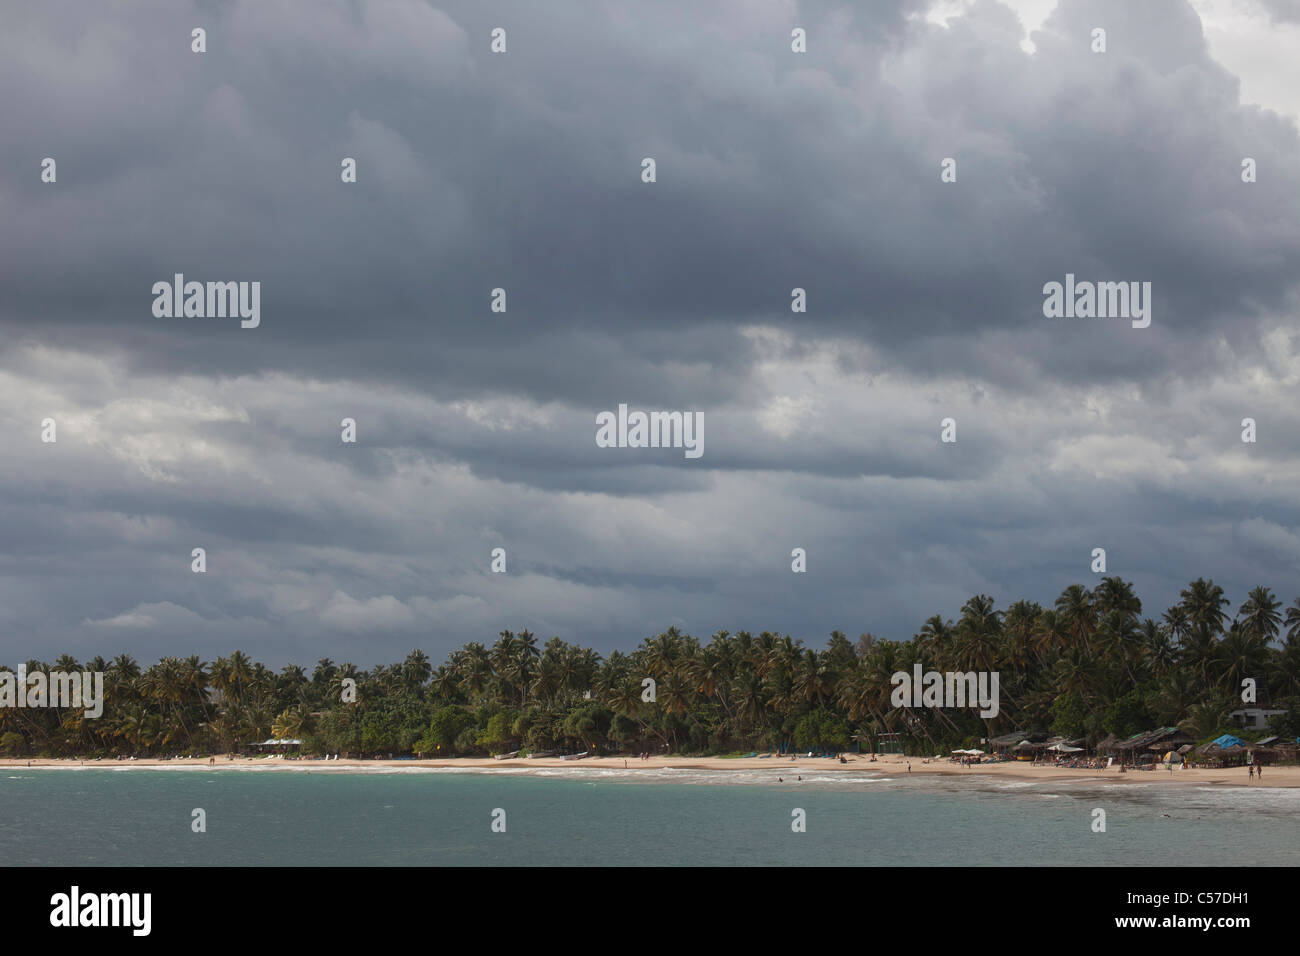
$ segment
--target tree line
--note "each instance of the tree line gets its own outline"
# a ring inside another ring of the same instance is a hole
[[[66,654],[51,663],[27,661],[26,671],[101,671],[104,675],[104,715],[90,720],[77,708],[0,708],[0,751],[12,756],[148,756],[237,752],[267,738],[302,739],[304,752],[368,756],[460,756],[523,751],[715,754],[755,751],[868,749],[881,733],[900,734],[909,754],[943,752],[1017,729],[1097,740],[1111,733],[1124,737],[1155,727],[1176,725],[1201,741],[1231,729],[1228,712],[1241,708],[1243,679],[1255,680],[1258,705],[1287,712],[1272,721],[1272,732],[1293,738],[1300,734],[1300,597],[1286,609],[1267,587],[1254,587],[1232,617],[1222,588],[1203,578],[1192,582],[1159,618],[1146,617],[1131,584],[1109,576],[1092,588],[1071,584],[1049,608],[1021,599],[1000,611],[986,594],[969,598],[955,621],[933,615],[910,640],[896,641],[833,632],[820,650],[786,634],[719,631],[705,643],[673,628],[609,656],[553,638],[541,645],[531,631],[501,631],[494,644],[468,643],[435,667],[423,651],[413,650],[402,662],[366,669],[321,658],[310,672],[295,663],[274,671],[239,651],[216,659],[166,657],[144,669],[128,654],[79,662]],[[920,663],[925,670],[999,672],[1000,713],[985,720],[974,709],[894,708],[892,675]],[[645,678],[654,680],[654,701],[647,701]]]

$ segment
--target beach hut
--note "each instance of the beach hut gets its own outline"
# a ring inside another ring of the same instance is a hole
[[[990,752],[1001,753],[1015,752],[1021,743],[1026,742],[1031,735],[1023,730],[991,738],[988,742]]]
[[[1012,750],[1018,760],[1031,760],[1044,748],[1044,744],[1035,742],[1028,740],[1023,740],[1015,746]]]
[[[1116,744],[1120,742],[1120,738],[1115,733],[1110,733],[1094,747],[1098,755],[1109,754],[1113,752]]]
[[[269,751],[283,754],[295,749],[301,749],[302,739],[279,739],[271,738],[261,742],[252,742],[245,746],[261,752]]]
[[[1194,746],[1195,740],[1184,733],[1180,732],[1172,736],[1165,738],[1148,746],[1149,751],[1162,755],[1159,762],[1165,763],[1182,762],[1182,755],[1185,751],[1179,748]],[[1171,754],[1176,760],[1170,760]]]
[[[1196,750],[1197,756],[1220,767],[1229,766],[1240,766],[1245,763],[1247,751],[1242,740],[1232,735],[1225,734]]]
[[[1133,763],[1155,760],[1158,755],[1173,749],[1185,742],[1195,742],[1176,727],[1165,727],[1140,733],[1111,745],[1110,749],[1122,762]]]
[[[1277,761],[1295,762],[1300,759],[1300,744],[1287,741],[1280,741],[1270,746],[1275,753]]]

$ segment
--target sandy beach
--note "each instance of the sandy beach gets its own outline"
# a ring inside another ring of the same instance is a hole
[[[1268,783],[1248,778],[1246,767],[1133,771],[1073,769],[1017,761],[974,765],[967,768],[944,759],[879,756],[874,762],[866,755],[846,754],[847,764],[824,758],[698,758],[657,756],[648,758],[597,757],[574,761],[555,758],[498,760],[489,758],[461,758],[434,760],[338,760],[284,759],[280,757],[219,757],[210,765],[207,757],[133,760],[0,759],[0,768],[67,768],[81,766],[105,769],[150,768],[208,770],[233,769],[280,769],[288,771],[350,769],[381,771],[388,768],[534,769],[545,768],[571,769],[588,768],[645,770],[670,768],[721,771],[769,771],[774,778],[811,772],[876,772],[888,774],[990,776],[1023,781],[1169,785],[1209,785],[1287,788],[1300,787],[1300,766],[1275,766],[1265,768]]]

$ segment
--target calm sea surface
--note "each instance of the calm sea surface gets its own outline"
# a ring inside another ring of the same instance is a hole
[[[0,858],[8,865],[865,865],[1300,865],[1300,789],[1012,782],[984,777],[906,779],[882,774],[803,772],[803,782],[776,783],[776,772],[748,771],[528,769],[483,772],[410,768],[383,772],[272,770],[0,769]],[[1106,810],[1107,833],[1091,832],[1092,810]],[[193,809],[206,811],[207,833],[191,832]],[[806,811],[806,833],[791,832],[794,808]],[[505,810],[506,833],[491,832],[496,808]]]

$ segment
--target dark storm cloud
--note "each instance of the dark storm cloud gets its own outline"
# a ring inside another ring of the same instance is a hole
[[[1196,15],[1183,1],[1062,3],[1023,53],[1016,17],[987,1],[941,27],[925,21],[923,3],[588,3],[142,3],[92,15],[83,4],[49,3],[11,10],[0,43],[0,367],[4,550],[0,555],[0,654],[225,652],[240,644],[269,660],[384,660],[420,644],[433,654],[522,625],[611,649],[667,627],[780,629],[817,640],[834,627],[905,637],[933,612],[951,615],[973,591],[1050,601],[1103,545],[1151,604],[1175,599],[1180,583],[1205,573],[1236,590],[1300,568],[1295,343],[1275,330],[1293,326],[1300,261],[1300,151],[1293,121],[1238,101],[1238,81],[1210,59]],[[1044,320],[1041,287],[1065,276],[1154,283],[1153,325],[1136,331],[1123,320]],[[705,454],[595,447],[595,415],[618,404],[704,412]],[[151,285],[179,271],[189,279],[261,281],[262,327],[243,331],[236,320],[153,318]],[[59,444],[34,445],[36,421],[59,418]],[[1241,446],[1238,421],[1259,417],[1261,444]],[[485,570],[495,546],[509,549],[510,575]],[[809,575],[789,573],[793,546],[809,549]],[[59,160],[57,185],[38,182],[42,157]],[[791,27],[808,29],[808,54],[789,52]],[[189,572],[194,546],[209,549],[208,575]],[[359,444],[339,443],[341,418],[357,419]],[[507,28],[509,53],[489,53],[489,31]],[[507,288],[509,313],[489,313],[489,291]],[[339,182],[341,157],[358,159],[359,182]],[[209,53],[189,52],[192,27],[207,28]],[[808,290],[809,313],[790,314],[792,287]],[[939,161],[957,158],[958,183],[939,183]],[[658,183],[639,182],[642,157],[658,160]],[[1240,182],[1242,156],[1258,160],[1259,182]],[[937,439],[945,416],[959,421],[955,446]],[[1108,53],[1089,51],[1091,29],[1107,29]]]
[[[632,386],[655,377],[664,355],[638,350],[637,332],[683,333],[709,321],[718,332],[677,348],[697,361],[735,368],[735,325],[759,320],[790,323],[789,289],[807,287],[811,306],[801,328],[869,340],[913,367],[990,371],[998,361],[979,336],[1001,330],[1023,336],[1022,353],[1046,376],[1105,381],[1180,368],[1184,341],[1231,317],[1233,346],[1252,351],[1256,315],[1279,307],[1300,266],[1300,202],[1288,185],[1300,171],[1294,126],[1236,104],[1236,81],[1209,59],[1195,14],[1180,0],[1155,3],[1064,3],[1037,34],[1038,54],[1021,53],[1019,24],[1007,9],[985,2],[947,29],[903,17],[919,5],[772,7],[685,4],[451,5],[443,10],[416,4],[321,5],[308,17],[283,4],[131,7],[110,24],[71,17],[73,29],[56,29],[57,3],[19,15],[4,69],[6,139],[26,150],[28,163],[6,163],[5,322],[98,347],[129,347],[141,369],[235,373],[268,369],[409,383],[444,394],[506,389],[544,400],[591,400],[586,370]],[[1156,321],[1144,337],[1098,323],[1044,327],[1041,286],[1064,275],[1153,281]],[[258,278],[263,284],[263,328],[241,335],[227,322],[152,318],[148,287],[178,271],[193,279]],[[61,161],[58,193],[37,182],[35,164],[48,153]],[[1260,182],[1246,189],[1238,177],[1242,155],[1260,161]],[[189,52],[188,30],[201,22],[209,29],[209,53]],[[809,29],[809,54],[789,53],[789,26]],[[342,155],[361,163],[355,187],[337,181]],[[488,291],[508,289],[509,315],[489,315]],[[959,184],[938,183],[939,159],[958,159]],[[509,53],[489,53],[489,30],[508,28]],[[1105,24],[1110,51],[1089,52],[1090,29]],[[655,156],[660,182],[639,183],[639,161]],[[707,400],[686,382],[662,390]]]

